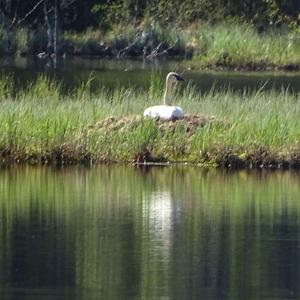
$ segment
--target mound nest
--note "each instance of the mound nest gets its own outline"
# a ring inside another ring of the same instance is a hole
[[[158,119],[152,119],[158,129],[165,131],[174,131],[178,127],[182,127],[188,132],[194,132],[198,128],[200,128],[208,124],[224,123],[223,121],[219,120],[214,116],[188,114],[187,114],[181,119],[164,120]],[[121,130],[126,131],[133,129],[145,119],[143,116],[137,115],[129,115],[131,116],[115,117],[111,116],[94,124],[89,126],[89,130],[98,130],[117,131]]]

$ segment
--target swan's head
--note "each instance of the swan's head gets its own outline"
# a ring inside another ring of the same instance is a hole
[[[179,81],[184,81],[184,80],[179,74],[174,72],[171,72],[167,75],[166,80],[167,82],[172,83]]]

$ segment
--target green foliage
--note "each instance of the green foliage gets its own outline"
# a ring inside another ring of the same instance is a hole
[[[201,116],[206,120],[202,126],[195,126],[187,121],[159,123],[155,121],[142,118],[142,112],[146,107],[159,103],[160,94],[154,91],[154,87],[161,91],[154,74],[150,93],[143,91],[136,92],[128,89],[115,89],[112,94],[102,89],[95,94],[90,93],[91,79],[78,90],[61,98],[58,84],[45,78],[39,78],[29,90],[18,93],[13,100],[10,94],[9,79],[1,79],[0,124],[0,155],[2,162],[28,161],[34,163],[57,162],[117,162],[148,161],[184,161],[198,164],[215,165],[226,167],[257,166],[280,166],[293,165],[300,166],[299,122],[300,114],[300,102],[299,95],[292,95],[285,91],[279,93],[260,90],[252,93],[236,94],[229,91],[219,92],[212,91],[204,95],[199,95],[191,86],[182,94],[174,95],[174,102],[186,111]]]
[[[276,64],[285,60],[299,61],[294,54],[294,41],[299,40],[300,26],[300,5],[298,0],[257,0],[253,1],[245,0],[230,1],[216,0],[169,1],[163,0],[140,1],[126,0],[100,1],[92,0],[71,2],[64,0],[58,2],[58,14],[54,15],[54,1],[46,1],[44,5],[39,5],[26,17],[26,12],[36,4],[35,0],[26,1],[27,5],[16,0],[9,0],[10,11],[2,11],[3,15],[0,33],[0,52],[12,54],[17,52],[35,54],[42,52],[53,52],[54,32],[57,32],[57,54],[71,54],[124,57],[125,56],[151,56],[170,55],[184,57],[191,57],[194,51],[204,55],[208,48],[213,49],[222,45],[225,50],[214,57],[212,64],[230,65],[231,61],[238,57],[243,61],[243,53],[250,54],[249,59],[253,64],[253,56],[263,63],[269,64],[271,56],[278,50],[278,57],[270,62]],[[272,32],[263,50],[256,52],[258,42],[264,41],[265,35],[259,37],[257,33],[268,33]],[[202,26],[209,34],[204,33],[197,38],[191,29],[199,27],[199,24],[210,24]],[[225,30],[226,40],[218,33],[223,31],[215,24],[225,24],[228,30],[233,30],[232,35]],[[269,47],[270,39],[276,37],[276,47]],[[212,33],[207,30],[208,26],[217,32]],[[49,10],[45,19],[45,7]],[[194,48],[194,39],[198,45]],[[245,51],[249,45],[251,51]],[[234,50],[235,53],[229,53],[228,50]],[[59,24],[55,31],[54,24]],[[233,48],[241,47],[236,52]],[[272,33],[278,31],[278,36]],[[286,39],[280,38],[284,34]],[[243,28],[238,30],[235,26]],[[283,44],[287,45],[284,50]],[[243,33],[244,28],[247,32]]]
[[[92,12],[98,16],[100,22],[110,28],[120,23],[125,24],[131,23],[135,24],[137,20],[142,21],[146,19],[154,20],[164,24],[174,23],[178,25],[186,25],[199,20],[206,21],[219,21],[238,17],[254,24],[261,28],[276,25],[289,24],[292,28],[300,22],[299,18],[300,6],[298,0],[267,0],[245,1],[244,0],[232,1],[212,0],[213,1],[203,0],[182,1],[176,0],[172,1],[160,0],[155,1],[139,2],[128,0],[120,0],[111,2],[104,2],[93,6]]]
[[[92,9],[91,11],[92,13],[97,15],[99,19],[100,23],[105,29],[107,28],[111,28],[115,27],[115,24],[125,24],[130,21],[130,14],[128,5],[129,3],[128,1],[124,1],[119,1],[108,2],[100,4],[95,4]]]
[[[299,64],[300,43],[296,36],[291,36],[272,31],[262,34],[258,34],[254,28],[244,23],[236,24],[226,24],[217,24],[213,26],[209,25],[202,25],[194,29],[195,34],[194,39],[196,55],[198,55],[198,61],[205,66],[210,65],[218,66],[239,67],[249,69],[254,69],[258,66],[263,68],[274,65],[278,66],[290,64]]]

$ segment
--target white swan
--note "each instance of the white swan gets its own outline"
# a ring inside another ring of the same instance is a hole
[[[172,72],[167,75],[166,80],[166,86],[164,96],[164,105],[160,105],[149,107],[144,111],[144,117],[156,118],[164,120],[177,119],[183,118],[184,117],[184,113],[182,109],[180,107],[176,106],[171,106],[170,104],[170,100],[172,84],[178,81],[183,81],[183,78],[178,74],[174,72]]]

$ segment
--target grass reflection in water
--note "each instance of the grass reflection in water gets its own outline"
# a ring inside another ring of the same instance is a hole
[[[78,299],[97,299],[101,297],[108,299],[188,299],[204,297],[208,299],[239,299],[243,297],[254,299],[270,298],[275,299],[298,294],[299,255],[297,250],[299,246],[299,174],[289,172],[248,172],[244,171],[231,173],[193,168],[152,168],[143,170],[119,166],[87,169],[78,167],[56,170],[49,168],[11,168],[0,171],[0,266],[1,274],[0,291],[1,295],[31,295],[40,290],[40,299],[55,299],[54,290],[61,298],[68,296]]]

